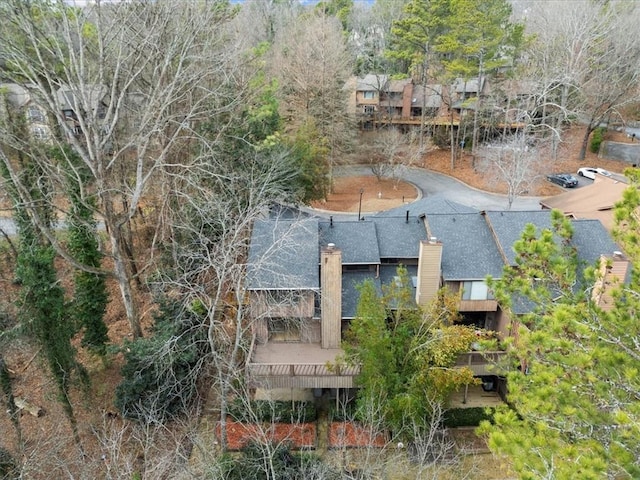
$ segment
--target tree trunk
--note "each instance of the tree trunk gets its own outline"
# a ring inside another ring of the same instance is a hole
[[[581,161],[584,161],[586,154],[587,149],[590,135],[594,129],[590,124],[586,129],[585,134],[583,138],[579,155],[578,159]]]
[[[142,333],[135,303],[133,295],[133,291],[125,263],[124,259],[126,255],[117,231],[113,231],[119,227],[115,225],[109,229],[109,233],[112,249],[114,264],[114,268],[117,280],[119,285],[126,314],[134,339],[142,337]]]
[[[22,448],[23,444],[23,437],[19,419],[18,410],[13,393],[11,375],[11,371],[7,366],[1,352],[0,354],[0,390],[4,395],[6,399],[7,412],[15,428],[18,440],[18,443]]]
[[[126,314],[134,340],[143,336],[141,329],[131,282],[131,277],[126,263],[128,258],[127,249],[121,234],[121,227],[116,214],[113,209],[112,200],[109,194],[103,194],[103,201],[105,214],[104,223],[110,239],[115,275],[118,282]]]
[[[451,153],[450,166],[451,170],[454,170],[455,164],[456,154],[456,150],[458,146],[456,143],[456,139],[454,133],[454,122],[453,111],[450,107],[450,138],[451,150],[450,155]],[[460,128],[460,122],[458,126],[458,132]]]
[[[560,134],[562,126],[562,114],[566,111],[568,103],[569,89],[568,85],[563,85],[562,89],[561,100],[561,112],[556,116],[554,128],[557,133],[558,134],[553,136],[553,142],[552,146],[553,152],[553,159],[557,161],[558,153],[558,149],[560,141]]]

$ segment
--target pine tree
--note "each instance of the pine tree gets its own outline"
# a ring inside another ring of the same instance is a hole
[[[517,340],[510,344],[509,349],[515,368],[507,375],[509,404],[496,413],[492,424],[484,423],[480,430],[488,436],[491,450],[509,457],[521,478],[593,479],[606,478],[638,478],[640,465],[637,455],[640,444],[640,384],[637,373],[640,357],[636,348],[640,334],[637,316],[639,306],[637,281],[619,287],[612,310],[604,311],[588,296],[599,269],[580,267],[570,246],[571,223],[558,212],[553,212],[553,228],[537,232],[529,225],[516,245],[516,265],[506,267],[502,280],[489,282],[502,307],[512,318]],[[533,307],[529,315],[515,316],[513,305]]]

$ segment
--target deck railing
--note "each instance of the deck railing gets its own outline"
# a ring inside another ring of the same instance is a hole
[[[249,362],[247,366],[248,378],[253,385],[269,388],[355,388],[355,380],[360,370],[358,366],[332,365],[324,363],[255,363]]]
[[[332,364],[328,362],[322,363],[278,363],[254,362],[252,358],[246,365],[246,372],[249,379],[258,384],[269,384],[273,386],[288,387],[298,386],[303,387],[339,386],[351,388],[354,384],[355,378],[360,372],[360,367],[342,363]],[[455,367],[469,367],[476,376],[491,375],[499,375],[504,368],[503,363],[506,353],[502,351],[495,351],[483,352],[473,351],[460,354],[455,363]],[[253,354],[255,346],[251,344],[251,354]]]
[[[296,376],[355,376],[359,374],[359,366],[335,365],[307,363],[303,364],[291,363],[249,363],[248,366],[249,375],[253,377]]]
[[[467,367],[471,369],[475,375],[500,375],[503,368],[502,362],[506,359],[506,352],[502,351],[487,351],[485,352],[473,351],[460,354],[456,361],[456,366],[461,367]]]

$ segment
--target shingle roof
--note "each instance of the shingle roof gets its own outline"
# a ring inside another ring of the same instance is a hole
[[[456,213],[478,213],[478,210],[452,201],[447,199],[441,194],[429,196],[408,204],[378,213],[373,217],[401,216],[405,216],[408,210],[410,217],[416,217],[421,214]]]
[[[410,217],[408,222],[405,217],[372,217],[371,221],[375,224],[380,258],[418,258],[420,241],[427,239],[427,235],[423,220],[418,217]]]
[[[603,255],[611,256],[616,251],[622,250],[612,239],[603,225],[599,220],[578,219],[580,220],[573,220],[574,233],[572,242],[576,248],[580,261],[588,265],[592,265]]]
[[[514,263],[515,257],[512,246],[520,238],[526,224],[534,224],[538,229],[551,228],[551,210],[529,211],[460,212],[454,211],[428,213],[424,219],[410,215],[408,223],[405,216],[375,216],[361,221],[324,221],[315,218],[291,220],[274,219],[255,221],[247,266],[247,289],[319,289],[319,252],[321,246],[332,243],[341,250],[344,265],[379,265],[376,270],[362,271],[343,270],[342,302],[343,318],[353,318],[358,296],[355,286],[368,278],[373,279],[377,288],[391,280],[395,274],[395,265],[381,265],[381,259],[388,258],[405,259],[417,259],[420,241],[434,235],[443,243],[441,270],[445,281],[481,280],[489,275],[500,279],[505,262]],[[610,255],[619,248],[598,220],[573,220],[574,232],[573,242],[583,265],[593,265],[602,254]],[[457,204],[437,202],[425,207],[430,210],[457,208]]]
[[[57,90],[57,99],[60,105],[60,110],[78,110],[79,107],[94,108],[98,108],[105,97],[109,92],[107,87],[103,85],[84,85],[82,93],[87,96],[83,99],[79,88],[62,87]],[[89,105],[83,105],[83,100],[87,101]]]
[[[404,87],[409,84],[412,83],[412,79],[400,79],[396,80],[392,79],[388,83],[386,90],[388,92],[402,92],[404,91]]]
[[[358,78],[356,82],[356,91],[379,91],[384,89],[388,82],[388,75],[369,74],[362,77]]]
[[[397,276],[397,265],[385,265],[380,267],[379,274],[380,281],[383,286],[389,286],[393,282],[394,282]],[[411,299],[413,304],[415,304],[415,297],[417,281],[417,275],[418,265],[404,265],[407,271],[409,278],[411,281]],[[397,305],[390,305],[393,308]]]
[[[481,77],[479,82],[478,77],[473,77],[469,79],[464,79],[460,77],[456,78],[453,85],[457,93],[477,93],[480,89],[480,93],[483,90],[485,82],[485,78]]]
[[[540,210],[535,211],[490,211],[485,214],[495,234],[498,247],[508,264],[514,265],[515,261],[515,254],[513,250],[514,243],[519,240],[526,225],[530,223],[541,229],[551,228],[551,220],[550,211]]]
[[[0,88],[6,96],[7,102],[11,105],[16,108],[21,108],[29,102],[31,98],[29,90],[23,86],[18,84],[12,83],[7,83],[3,84],[0,84]]]
[[[370,221],[333,221],[333,226],[328,221],[321,221],[319,224],[319,245],[326,245],[332,242],[342,253],[342,264],[378,264],[380,261],[380,253],[377,240],[375,224]],[[319,261],[317,257],[315,261]]]
[[[373,272],[343,272],[342,281],[342,318],[354,318],[356,314],[357,306],[360,295],[357,288],[360,285],[366,280],[370,280],[374,282],[374,286],[380,295],[382,292],[380,278]]]
[[[590,265],[595,265],[602,255],[610,256],[620,248],[611,238],[605,228],[599,220],[572,220],[574,233],[572,239],[572,244],[576,249],[579,263],[577,274],[577,281],[572,289],[576,292],[585,288],[585,279],[583,275],[584,268]],[[507,230],[505,226],[512,220],[525,221],[528,217],[515,212],[489,212],[493,224],[498,224],[503,232]],[[524,212],[528,213],[536,213],[525,223],[533,223],[539,230],[551,227],[551,210],[545,210],[538,212]],[[530,300],[519,295],[513,295],[512,300],[512,311],[516,314],[523,314],[532,311],[535,306]],[[515,258],[514,250],[510,249],[510,258]],[[513,236],[514,232],[509,230],[509,239]],[[515,260],[510,260],[512,265]]]
[[[477,213],[458,213],[456,214],[436,214],[428,215],[426,219],[429,236],[435,236],[443,245],[441,267],[443,278],[447,281],[476,280],[483,279],[489,274],[497,278],[502,277],[503,261],[490,230],[482,215]]]
[[[570,214],[577,218],[581,218],[598,219],[609,229],[614,226],[614,215],[613,210],[614,204],[621,199],[624,191],[629,186],[624,182],[614,178],[597,175],[593,184],[578,189],[574,189],[551,197],[543,198],[539,203],[544,207],[551,209],[556,208],[560,210],[565,214]]]
[[[359,298],[359,294],[357,287],[367,280],[372,280],[378,293],[382,294],[383,285],[389,285],[395,278],[397,271],[397,266],[393,265],[388,265],[379,267],[379,273],[372,272],[343,272],[342,282],[342,318],[348,319],[356,316],[357,305]],[[410,278],[417,276],[417,266],[406,266]],[[415,294],[415,285],[412,290]]]
[[[542,210],[538,211],[520,211],[486,212],[487,217],[496,235],[497,240],[508,261],[512,266],[515,262],[515,254],[512,247],[515,242],[519,240],[526,224],[530,223],[536,226],[538,230],[548,229],[552,227],[550,210]],[[572,222],[574,232],[572,243],[576,247],[579,260],[585,265],[592,265],[603,254],[610,255],[615,251],[620,250],[619,246],[613,241],[607,231],[599,220],[575,219]]]
[[[422,107],[424,102],[425,108],[439,108],[442,104],[442,85],[436,84],[423,86],[421,85],[417,85],[413,87],[412,107]]]
[[[247,289],[319,289],[319,265],[318,220],[313,218],[299,220],[258,220],[254,222],[247,266]]]

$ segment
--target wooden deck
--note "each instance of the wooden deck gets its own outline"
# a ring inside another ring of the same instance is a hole
[[[344,353],[342,349],[323,349],[319,343],[285,342],[269,342],[262,345],[254,345],[247,366],[247,373],[250,380],[255,386],[265,388],[352,388],[357,385],[353,382],[359,373],[359,367],[345,365],[339,359]],[[470,368],[476,376],[491,375],[496,375],[496,366],[504,356],[504,352],[469,352],[460,355],[455,366]]]
[[[453,394],[449,404],[449,408],[463,408],[486,407],[493,407],[504,404],[504,402],[496,391],[485,392],[480,385],[473,385],[468,387],[465,401],[465,390],[464,388]]]
[[[355,376],[359,373],[359,367],[340,365],[339,358],[343,353],[342,349],[324,349],[317,343],[300,343],[268,342],[267,344],[254,346],[251,359],[247,366],[249,377],[255,385],[265,388],[353,388]]]
[[[323,364],[335,362],[337,357],[343,354],[343,350],[339,348],[333,349],[323,349],[319,343],[285,342],[270,342],[260,345],[256,344],[253,351],[252,363],[284,363],[301,364],[305,363],[312,364]]]

